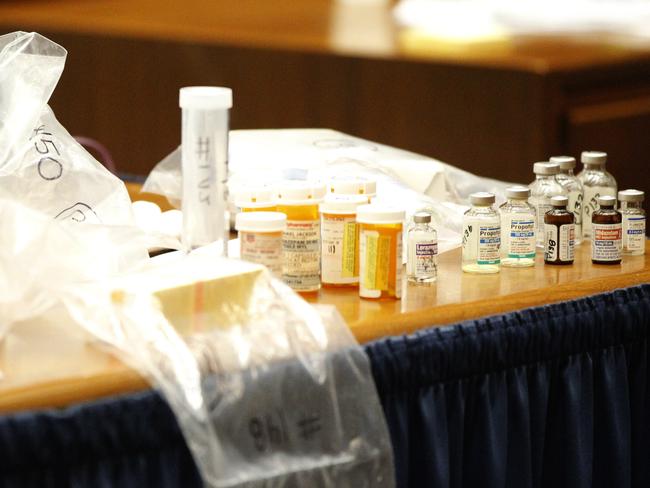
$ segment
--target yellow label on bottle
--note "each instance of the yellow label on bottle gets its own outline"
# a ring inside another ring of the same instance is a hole
[[[391,237],[377,234],[367,233],[365,245],[366,243],[365,255],[366,259],[365,266],[365,271],[363,279],[363,284],[364,288],[376,290],[388,290],[389,286],[390,260]]]
[[[342,278],[351,278],[356,277],[356,246],[358,235],[358,226],[355,222],[345,223],[344,229],[343,240],[342,271]]]

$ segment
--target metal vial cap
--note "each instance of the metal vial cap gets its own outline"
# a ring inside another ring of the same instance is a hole
[[[550,162],[559,164],[561,170],[567,170],[572,169],[576,167],[576,158],[569,156],[554,156],[549,159]]]
[[[644,202],[644,192],[639,190],[631,189],[620,191],[618,193],[618,200],[628,202]]]
[[[487,206],[491,205],[495,203],[495,195],[491,193],[485,192],[479,192],[470,194],[470,201],[472,205],[481,206]]]
[[[527,200],[529,197],[531,192],[528,187],[518,186],[514,186],[506,188],[506,197],[510,199],[523,200]]]
[[[534,165],[533,170],[536,175],[554,175],[558,174],[560,170],[560,166],[558,163],[550,162],[535,162]]]
[[[607,161],[607,153],[599,151],[583,151],[581,154],[581,162],[586,165],[604,166]]]
[[[431,216],[429,213],[425,212],[419,212],[415,214],[414,213],[413,220],[415,223],[430,223],[431,221]]]
[[[550,199],[552,207],[556,207],[560,208],[565,207],[568,205],[568,198],[565,196],[555,196]]]
[[[597,199],[598,205],[601,207],[614,207],[616,203],[616,198],[613,197],[608,195],[603,195],[605,196],[599,196]]]

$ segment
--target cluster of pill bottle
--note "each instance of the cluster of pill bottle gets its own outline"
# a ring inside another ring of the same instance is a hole
[[[498,273],[500,269],[501,224],[499,213],[494,209],[495,195],[490,193],[478,192],[470,195],[470,202],[472,206],[463,216],[462,255],[462,271],[469,273],[477,273],[481,274]]]
[[[260,212],[264,211],[269,212],[273,212],[277,210],[277,205],[276,201],[277,197],[277,193],[272,187],[260,186],[241,189],[236,193],[234,203],[240,212]]]
[[[575,217],[573,213],[567,209],[569,202],[568,197],[564,196],[556,196],[551,198],[551,202],[552,208],[544,215],[544,260],[546,264],[559,265],[568,265],[574,263],[575,249]]]
[[[320,260],[321,256],[319,204],[325,193],[325,185],[304,181],[292,180],[283,182],[277,187],[277,211],[285,214],[287,218],[286,230],[283,234],[283,251],[284,255],[282,277],[283,281],[296,291],[304,293],[317,292],[320,288]]]
[[[548,211],[552,209],[551,198],[555,196],[568,196],[567,192],[556,179],[556,175],[560,172],[560,167],[558,163],[544,162],[538,162],[533,164],[533,168],[536,178],[529,186],[531,190],[530,203],[536,208],[537,234],[537,246],[544,249],[544,216]]]
[[[506,191],[507,201],[500,206],[502,235],[501,248],[501,265],[505,267],[525,267],[534,266],[535,262],[536,246],[536,210],[528,201],[530,194],[530,189],[526,187],[508,187]]]
[[[345,195],[328,195],[320,205],[321,225],[321,281],[323,286],[340,287],[357,287],[359,282],[359,231],[357,221],[357,207],[368,203],[366,197],[362,195],[349,196]]]
[[[281,278],[283,270],[283,234],[286,228],[287,216],[279,212],[244,212],[237,214],[235,224],[240,243],[240,259],[266,266],[274,276]]]
[[[582,204],[584,196],[584,189],[582,184],[574,173],[576,165],[576,158],[569,156],[555,156],[550,158],[550,162],[556,163],[560,165],[560,170],[555,179],[564,187],[568,194],[568,205],[567,209],[574,214],[575,226],[575,245],[580,245],[582,238]]]
[[[645,212],[642,206],[644,199],[644,191],[630,189],[618,192],[619,210],[622,216],[622,230],[623,234],[622,251],[624,255],[643,255],[645,252],[646,230],[646,219]]]
[[[622,214],[615,209],[616,203],[616,198],[608,195],[598,196],[597,203],[599,208],[592,213],[592,262],[595,264],[619,264],[621,261],[622,249]]]
[[[357,222],[359,223],[360,241],[359,257],[360,261],[360,272],[359,293],[362,298],[377,299],[391,298],[396,299],[401,298],[402,275],[402,262],[403,228],[405,216],[405,211],[399,208],[389,206],[378,203],[374,203],[357,207]]]
[[[438,249],[437,232],[431,223],[431,214],[427,212],[417,212],[413,217],[413,226],[410,227],[407,233],[407,281],[414,283],[432,283],[436,281],[437,277]]]
[[[376,181],[374,180],[360,177],[352,177],[348,176],[340,177],[335,176],[329,180],[327,190],[328,194],[345,195],[361,195],[366,197],[369,204],[376,195]]]
[[[590,239],[592,236],[591,228],[592,220],[592,215],[598,208],[598,197],[607,195],[616,198],[617,194],[617,184],[615,178],[604,169],[607,161],[607,153],[596,151],[586,151],[581,153],[581,161],[584,165],[583,170],[577,176],[584,188],[583,211],[582,223],[583,225],[583,239]]]

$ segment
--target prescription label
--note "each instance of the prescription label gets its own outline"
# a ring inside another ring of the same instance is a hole
[[[536,224],[533,218],[523,218],[511,216],[506,218],[506,236],[507,242],[504,243],[507,247],[506,251],[509,258],[534,258],[536,250]]]
[[[382,291],[394,291],[397,298],[401,297],[401,285],[402,265],[401,261],[402,251],[402,241],[401,234],[394,236],[382,234],[376,231],[362,231],[360,237],[360,296],[370,298],[377,298],[381,296]],[[391,264],[391,249],[394,245],[396,249],[396,258]],[[394,266],[395,282],[391,282],[392,266]]]
[[[479,265],[486,264],[500,264],[500,258],[501,229],[499,225],[478,225],[478,251],[477,262]]]
[[[623,232],[623,247],[626,252],[641,254],[645,253],[645,248],[646,220],[645,216],[633,215],[627,215],[623,214],[622,226]]]
[[[544,228],[545,260],[550,261],[557,261],[559,256],[560,261],[570,262],[574,260],[575,248],[575,224],[565,224],[558,226],[550,224],[545,224]]]
[[[329,215],[322,220],[322,241],[321,245],[322,253],[322,279],[323,283],[342,284],[353,284],[359,281],[357,257],[358,237],[358,227],[354,216],[345,216]]]
[[[616,191],[614,188],[597,186],[592,187],[586,186],[584,188],[584,196],[582,208],[583,209],[582,222],[582,231],[585,238],[592,238],[592,214],[600,208],[597,202],[598,197],[607,195],[616,198]]]
[[[308,221],[288,220],[286,229],[282,238],[283,255],[284,253],[282,272],[283,281],[296,291],[314,291],[320,287],[320,221]]]
[[[243,260],[261,264],[267,267],[275,276],[280,277],[282,273],[283,244],[279,233],[275,234],[271,234],[248,232],[240,231],[239,235],[240,241],[240,256]]]
[[[592,259],[599,261],[618,261],[621,259],[622,241],[622,223],[615,224],[592,224]]]

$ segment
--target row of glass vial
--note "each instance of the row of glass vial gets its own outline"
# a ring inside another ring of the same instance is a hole
[[[573,262],[573,248],[576,234],[574,213],[566,210],[569,200],[567,196],[555,196],[551,198],[551,208],[540,216],[539,211],[529,203],[530,189],[523,187],[511,187],[506,190],[507,201],[497,210],[492,206],[495,201],[494,195],[489,193],[476,193],[469,196],[473,207],[465,213],[463,221],[462,270],[471,273],[497,273],[501,265],[508,267],[526,267],[535,265],[536,242],[542,241],[545,252],[545,262],[556,264]],[[644,193],[637,190],[619,191],[620,213],[614,209],[616,199],[609,196],[598,196],[598,203],[605,203],[608,208],[590,213],[590,222],[596,222],[595,234],[592,240],[592,258],[594,262],[615,261],[609,254],[615,253],[615,249],[625,254],[640,255],[645,253],[645,213],[642,207]],[[603,215],[610,217],[610,208],[621,217],[619,222],[599,222]],[[543,225],[538,225],[540,217]]]
[[[590,239],[592,235],[591,228],[591,216],[598,208],[598,197],[608,195],[615,198],[617,193],[617,184],[615,178],[606,171],[607,154],[599,151],[586,151],[581,154],[581,158],[584,168],[578,175],[574,174],[576,159],[570,156],[554,156],[547,162],[539,162],[534,164],[534,171],[536,178],[529,186],[531,190],[530,202],[536,209],[538,228],[537,247],[543,247],[543,217],[551,208],[550,199],[555,196],[566,196],[568,200],[568,210],[574,214],[576,235],[576,246],[584,239]]]

